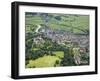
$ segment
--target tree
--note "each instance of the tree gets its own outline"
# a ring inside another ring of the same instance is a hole
[[[70,55],[68,49],[65,51],[64,52],[64,57],[61,62],[61,65],[66,66],[71,66],[75,65],[73,57]]]

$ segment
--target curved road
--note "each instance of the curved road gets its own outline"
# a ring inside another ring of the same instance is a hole
[[[37,25],[37,27],[35,31],[37,34],[38,32],[38,31],[41,27],[41,25]]]

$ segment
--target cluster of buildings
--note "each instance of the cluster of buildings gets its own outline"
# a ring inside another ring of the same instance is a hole
[[[51,29],[49,27],[45,28],[41,28],[39,31],[40,34],[42,34],[37,37],[33,39],[35,40],[33,40],[36,44],[40,44],[45,42],[43,38],[42,39],[42,35],[52,40],[52,42],[55,42],[59,44],[64,44],[65,46],[65,42],[70,42],[68,41],[75,43],[73,42],[79,43],[77,44],[81,47],[89,47],[89,36],[85,34],[76,34],[69,32],[68,32],[61,30],[55,30]]]
[[[43,44],[45,42],[43,38],[40,36],[36,36],[38,37],[33,38],[33,42],[37,45],[38,44]]]

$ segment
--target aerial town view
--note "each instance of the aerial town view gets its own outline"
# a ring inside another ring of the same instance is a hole
[[[32,12],[25,12],[25,68],[38,68],[55,67],[60,67],[77,66],[82,66],[89,65],[89,57],[90,59],[89,51],[90,53],[89,46],[89,15],[79,14],[70,14],[54,13],[50,13]]]

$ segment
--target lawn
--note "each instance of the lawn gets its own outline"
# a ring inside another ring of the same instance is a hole
[[[26,65],[26,68],[34,68],[47,67],[54,67],[54,66],[57,60],[58,62],[59,60],[59,64],[61,60],[61,59],[55,56],[46,55],[44,56],[39,58],[35,60],[29,60],[29,64]],[[60,64],[57,65],[58,67],[59,65]]]

